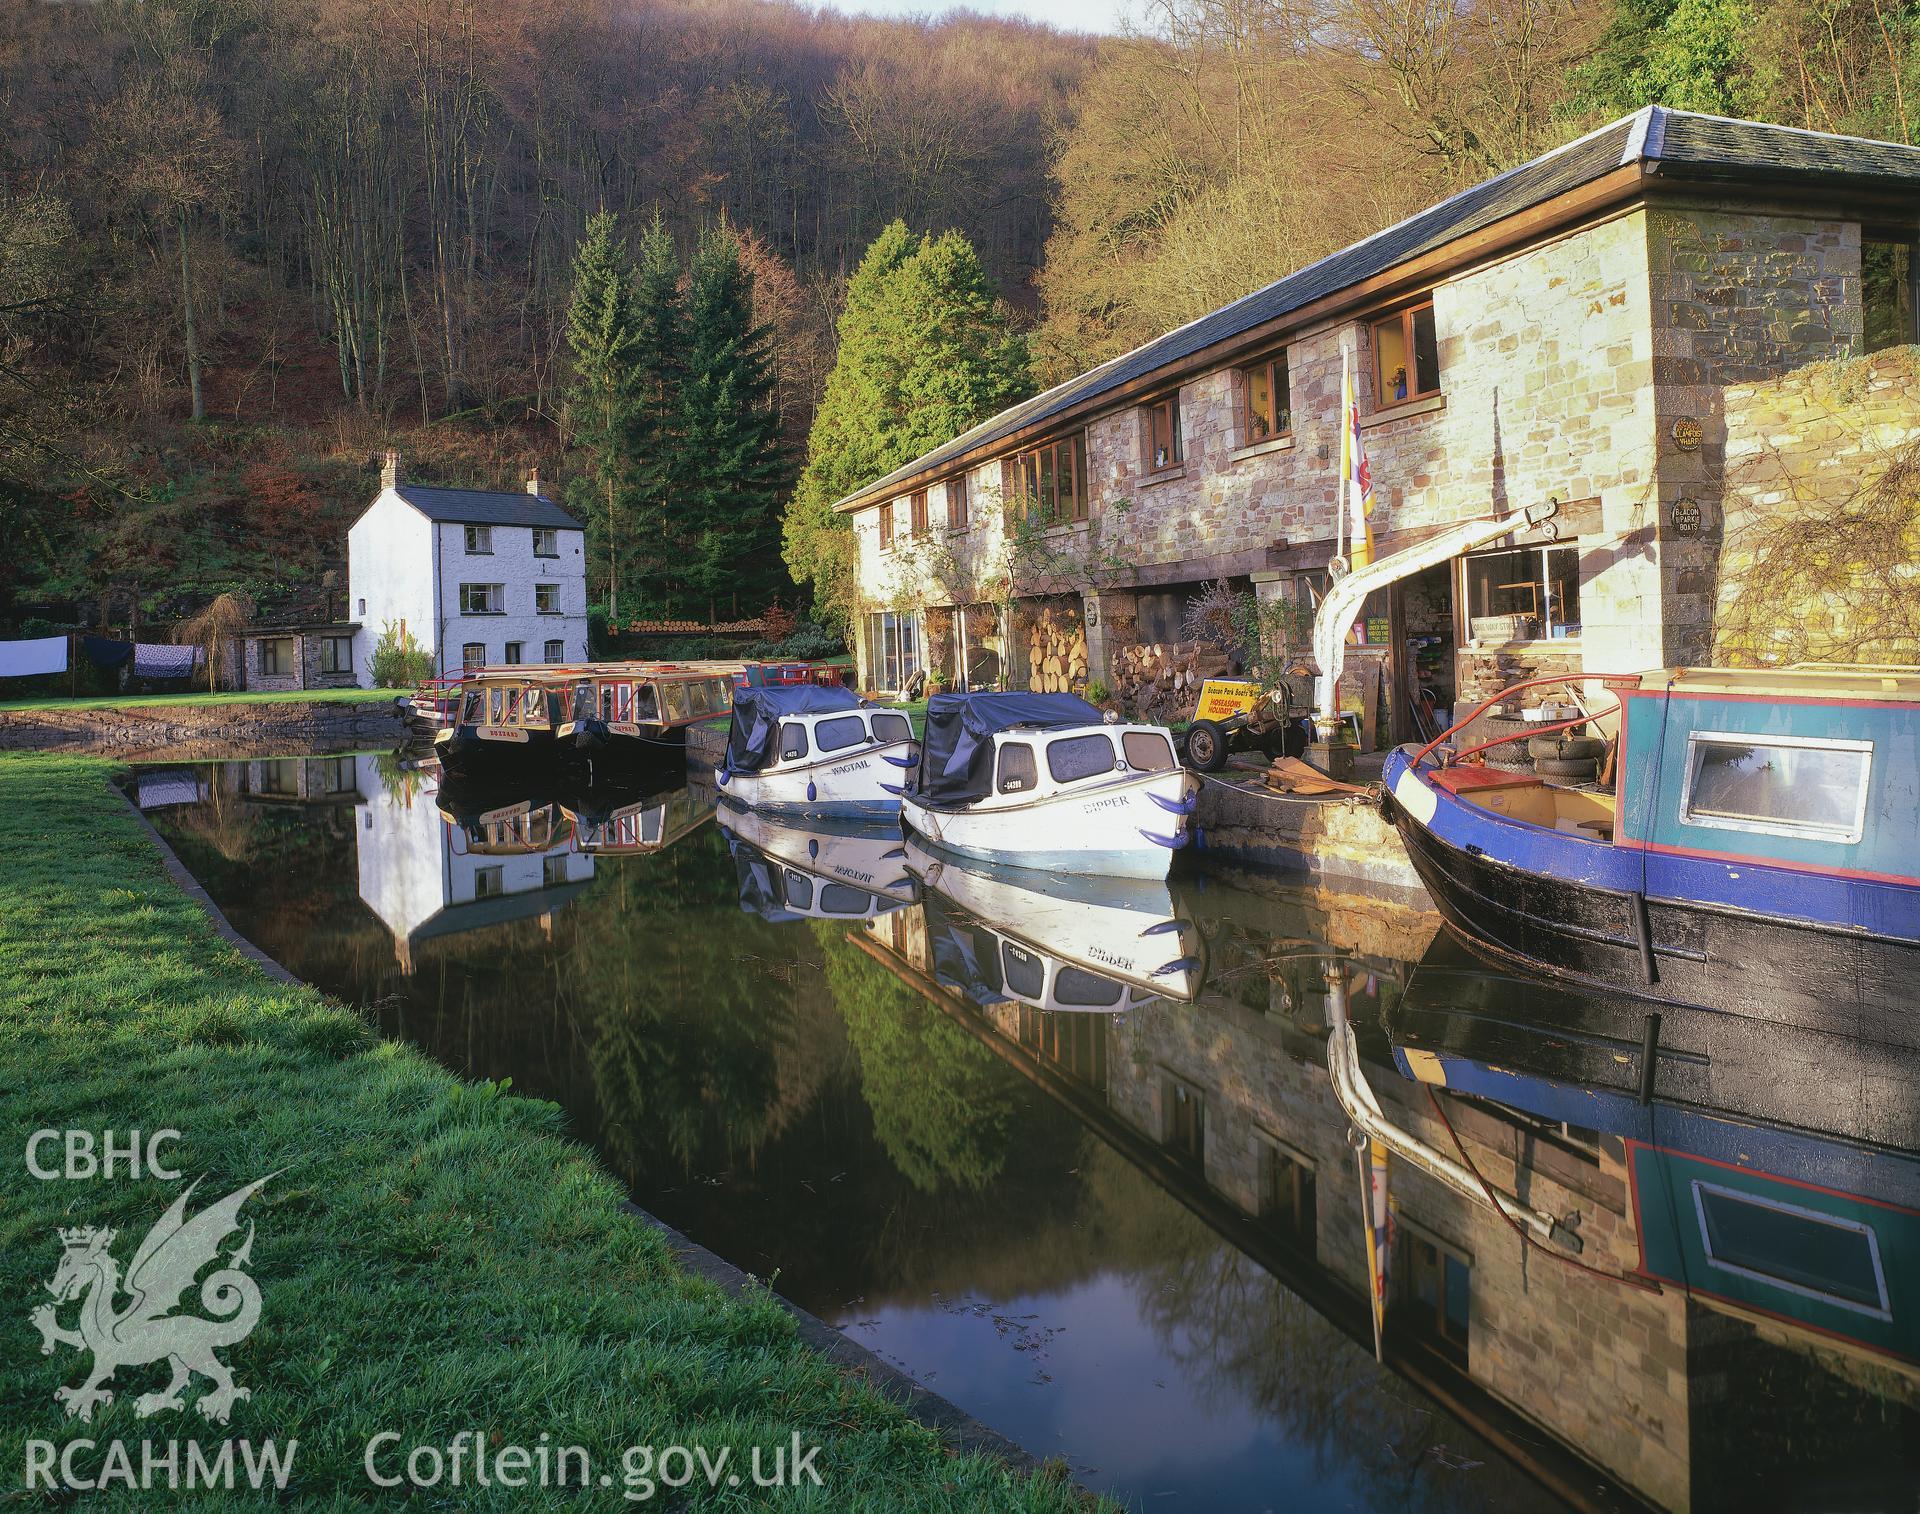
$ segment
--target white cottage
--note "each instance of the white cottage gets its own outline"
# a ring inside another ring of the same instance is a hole
[[[529,479],[525,493],[431,487],[401,481],[398,454],[390,451],[384,461],[380,493],[349,531],[349,602],[359,629],[353,644],[353,671],[360,686],[372,686],[372,655],[387,623],[402,626],[432,654],[439,677],[484,664],[585,662],[588,654],[584,536],[582,524],[541,493],[537,471]]]

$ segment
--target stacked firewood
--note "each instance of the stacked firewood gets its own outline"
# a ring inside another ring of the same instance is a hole
[[[1088,676],[1088,647],[1083,623],[1078,614],[1048,605],[1033,615],[1025,630],[1031,690],[1038,692],[1067,692],[1082,689]]]
[[[1155,642],[1117,648],[1110,657],[1114,698],[1139,719],[1162,723],[1191,717],[1202,685],[1209,678],[1229,676],[1230,659],[1213,643],[1185,641],[1174,643]]]

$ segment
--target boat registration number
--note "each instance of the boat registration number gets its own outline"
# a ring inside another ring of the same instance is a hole
[[[526,743],[528,739],[527,732],[521,729],[489,726],[480,726],[476,733],[481,740],[518,743]]]

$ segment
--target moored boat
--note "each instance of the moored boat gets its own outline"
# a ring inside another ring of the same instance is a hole
[[[915,744],[907,715],[872,705],[845,688],[803,685],[736,690],[726,754],[715,776],[726,797],[746,807],[796,815],[827,816],[890,816],[898,812],[901,774],[914,762]]]
[[[1686,669],[1601,679],[1619,696],[1615,791],[1549,785],[1536,776],[1464,763],[1440,741],[1388,754],[1387,805],[1415,867],[1448,925],[1478,948],[1543,970],[1648,998],[1718,1009],[1905,1046],[1920,1046],[1914,999],[1920,984],[1920,670],[1809,666],[1780,670]]]
[[[901,805],[903,822],[929,841],[970,857],[1006,862],[1028,868],[1135,878],[1166,878],[1174,851],[1188,842],[1200,779],[1178,766],[1169,732],[1160,726],[1109,723],[1095,706],[1069,694],[984,693],[935,696],[929,703],[919,764]]]
[[[741,665],[709,662],[671,663],[622,662],[584,665],[566,670],[566,715],[559,728],[560,737],[571,739],[573,750],[592,759],[619,758],[640,762],[656,759],[664,748],[681,746],[687,726],[730,713]]]
[[[561,694],[548,668],[515,666],[472,670],[461,681],[457,710],[450,724],[435,732],[435,749],[444,770],[450,773],[518,772],[555,762],[561,722]]]

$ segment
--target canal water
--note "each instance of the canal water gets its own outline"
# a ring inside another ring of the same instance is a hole
[[[1639,1075],[1646,1005],[1589,999],[1478,967],[1405,902],[1282,877],[1195,870],[1168,885],[1106,885],[960,866],[873,831],[781,826],[731,812],[673,770],[594,790],[463,790],[383,753],[138,769],[130,792],[240,932],[289,968],[458,1071],[556,1101],[642,1205],[1088,1486],[1144,1510],[1904,1509],[1919,1486],[1920,1081],[1885,1050],[1719,1017],[1666,1016],[1649,1100]],[[1326,1073],[1329,1028],[1346,1015],[1385,1115],[1580,1233],[1583,1272],[1412,1167],[1389,1162],[1385,1366],[1375,1358],[1359,1163]]]

